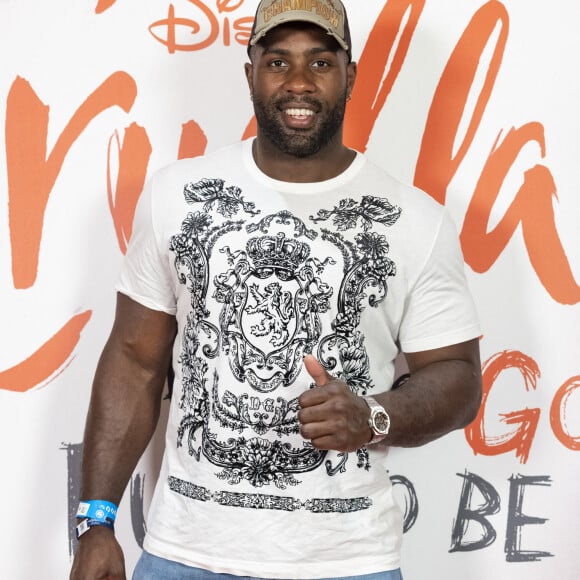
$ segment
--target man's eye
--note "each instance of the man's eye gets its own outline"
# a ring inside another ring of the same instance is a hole
[[[316,60],[318,61],[314,61],[312,65],[315,68],[324,68],[330,66],[328,62],[329,61],[323,60]]]
[[[285,66],[285,62],[283,60],[279,59],[275,59],[269,63],[269,66],[274,67],[281,67]]]

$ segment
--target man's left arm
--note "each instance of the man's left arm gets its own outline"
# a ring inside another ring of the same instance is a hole
[[[456,429],[463,428],[475,418],[481,401],[481,373],[478,338],[469,341],[433,350],[405,354],[410,374],[409,380],[397,389],[373,396],[379,404],[383,406],[390,416],[390,431],[384,442],[391,446],[410,447],[423,445]],[[351,391],[345,383],[332,377],[313,356],[306,356],[304,363],[317,386],[302,394],[300,401],[301,409],[299,415],[302,435],[317,448],[349,452],[368,444],[373,435],[368,423],[370,410],[365,400]]]
[[[464,428],[476,417],[481,401],[481,370],[478,339],[438,349],[405,355],[409,369],[410,378],[402,387],[374,397],[386,409],[392,419],[387,443],[394,446],[409,447],[425,444],[456,429]]]

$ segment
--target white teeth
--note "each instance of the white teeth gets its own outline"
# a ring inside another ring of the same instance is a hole
[[[287,109],[286,111],[285,109],[285,114],[294,117],[298,117],[313,116],[314,114],[315,113],[311,110],[307,109]]]

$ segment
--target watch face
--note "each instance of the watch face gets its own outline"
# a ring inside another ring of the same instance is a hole
[[[387,414],[381,411],[380,411],[375,414],[373,419],[374,427],[378,433],[386,435],[388,433],[390,425],[390,420]]]

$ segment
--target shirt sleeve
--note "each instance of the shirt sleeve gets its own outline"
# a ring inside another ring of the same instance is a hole
[[[412,286],[407,300],[399,333],[399,342],[403,352],[418,352],[457,344],[480,336],[480,327],[474,302],[470,293],[465,275],[463,258],[455,225],[446,211],[443,211],[440,225],[431,250],[418,277]]]
[[[154,214],[154,187],[153,180],[149,180],[144,189],[138,202],[133,223],[133,228],[127,252],[122,263],[120,274],[116,286],[116,290],[128,296],[137,302],[148,308],[172,314],[176,314],[176,301],[175,294],[171,281],[167,251],[163,252],[163,242],[164,238],[155,227],[155,217],[160,218]]]

